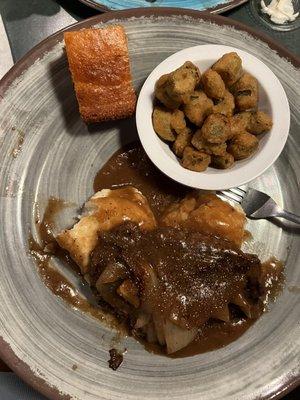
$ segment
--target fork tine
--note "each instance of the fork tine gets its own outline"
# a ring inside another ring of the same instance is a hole
[[[240,194],[235,191],[235,189],[228,189],[227,191],[231,193],[232,195],[238,199],[238,201],[241,201],[243,199],[243,195]]]
[[[239,188],[232,188],[227,190],[232,193],[239,198],[239,201],[242,201],[246,194],[247,193],[243,190]]]
[[[234,193],[228,190],[224,190],[224,191],[217,192],[221,195],[232,201],[239,203],[241,202],[242,198],[239,196],[238,196]]]
[[[234,188],[228,189],[237,195],[241,197],[244,197],[246,193],[246,190],[241,189],[240,187],[238,187]]]

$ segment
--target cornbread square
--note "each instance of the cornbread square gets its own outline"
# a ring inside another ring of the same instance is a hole
[[[100,29],[86,29],[64,33],[64,38],[67,56],[78,102],[80,114],[86,123],[93,123],[108,120],[114,120],[129,117],[135,112],[136,96],[132,83],[126,33],[122,26],[116,25],[107,27]]]

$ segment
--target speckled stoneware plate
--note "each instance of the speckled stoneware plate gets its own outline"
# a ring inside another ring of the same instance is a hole
[[[0,84],[0,194],[0,276],[0,357],[21,377],[51,399],[110,400],[177,400],[246,400],[279,398],[299,383],[300,333],[300,242],[299,229],[290,225],[273,224],[267,221],[252,221],[248,226],[256,241],[249,242],[248,250],[256,251],[264,260],[271,254],[286,262],[286,283],[282,294],[270,310],[239,339],[223,349],[185,359],[172,359],[148,353],[132,338],[125,339],[121,345],[128,349],[122,365],[116,373],[107,367],[108,354],[115,333],[95,319],[72,308],[54,295],[42,283],[33,260],[28,255],[28,239],[30,230],[35,235],[33,207],[36,201],[42,211],[50,195],[81,204],[92,194],[93,178],[101,166],[120,145],[136,137],[134,119],[103,124],[89,131],[80,118],[63,48],[62,33],[59,32],[36,47],[7,74]],[[300,138],[299,134],[300,82],[299,61],[282,48],[265,38],[230,20],[196,12],[173,9],[140,9],[102,15],[72,26],[71,30],[117,22],[124,24],[128,37],[134,84],[137,91],[153,68],[169,55],[183,48],[210,43],[229,45],[245,50],[262,60],[279,78],[287,94],[291,109],[291,130],[285,149],[275,164],[251,185],[267,192],[282,206],[299,214]]]
[[[155,6],[156,7],[177,7],[201,11],[205,10],[214,13],[221,13],[236,7],[248,1],[249,0],[124,0],[79,0],[83,3],[93,8],[97,9],[101,11],[116,10],[122,10],[126,9],[142,7],[147,8]]]

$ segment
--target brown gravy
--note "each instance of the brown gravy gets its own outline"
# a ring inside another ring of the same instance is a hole
[[[40,244],[30,235],[28,243],[29,245],[29,253],[35,261],[38,271],[45,286],[57,296],[77,310],[89,314],[98,320],[103,321],[111,327],[119,330],[121,335],[125,333],[125,328],[113,315],[109,314],[99,307],[91,304],[79,294],[75,287],[70,283],[66,277],[54,268],[51,262],[52,257],[56,257],[68,268],[72,270],[75,274],[80,275],[79,268],[66,252],[58,246],[53,234],[55,227],[55,221],[59,213],[65,208],[74,205],[59,199],[50,196],[42,220],[40,218],[38,206],[35,207],[35,222]]]
[[[262,265],[263,280],[265,289],[265,296],[263,300],[265,306],[263,311],[266,311],[269,303],[275,301],[278,296],[282,291],[285,279],[284,270],[284,262],[280,261],[274,257],[272,257],[265,261]]]
[[[139,144],[134,143],[116,152],[100,170],[94,180],[94,192],[107,188],[113,189],[131,185],[140,190],[146,197],[156,217],[160,216],[168,205],[183,198],[187,194],[188,189],[172,181],[164,175],[152,164]],[[30,252],[34,257],[37,263],[39,271],[43,281],[50,290],[77,309],[88,313],[102,321],[108,322],[110,326],[116,327],[116,322],[99,307],[92,306],[78,294],[75,288],[67,281],[65,277],[51,266],[51,257],[56,256],[72,267],[75,272],[79,273],[78,267],[57,245],[52,233],[55,216],[67,203],[50,197],[46,211],[42,220],[36,220],[41,246],[30,237]],[[189,346],[172,355],[172,357],[185,357],[216,349],[224,346],[239,338],[256,320],[239,317],[233,322],[224,322],[212,320],[204,325],[197,337]],[[267,292],[265,304],[279,293],[283,280],[282,263],[273,259],[263,265]],[[157,346],[143,343],[149,351],[161,352]]]
[[[193,342],[184,348],[167,356],[171,358],[180,358],[193,356],[218,349],[226,346],[236,340],[252,326],[255,321],[254,319],[241,319],[235,323],[230,323],[211,321],[203,326],[203,327]],[[160,346],[146,342],[142,342],[145,348],[150,352],[157,354],[162,354]]]
[[[176,201],[184,197],[189,192],[187,188],[173,181],[167,177],[154,166],[149,159],[140,144],[136,142],[121,149],[114,154],[100,170],[94,180],[94,191],[96,192],[105,188],[112,189],[119,188],[130,185],[140,190],[147,199],[156,217],[160,215],[165,208],[172,202]]]
[[[55,229],[56,225],[55,221],[60,212],[73,204],[60,199],[54,198],[56,197],[51,196],[48,200],[46,209],[42,218],[40,217],[40,213],[38,205],[36,205],[35,212],[35,219],[36,227],[38,232],[39,238],[44,246],[48,244],[54,244],[55,240],[53,234],[53,230]]]

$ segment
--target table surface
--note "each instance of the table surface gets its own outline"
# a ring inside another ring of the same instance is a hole
[[[75,22],[95,15],[99,12],[84,5],[77,0],[0,0],[0,9],[11,47],[14,61],[16,61],[35,45],[51,34]],[[292,52],[300,56],[300,29],[289,32],[279,32],[271,29],[260,21],[252,12],[248,2],[238,7],[223,14],[226,16],[256,28],[257,30],[267,34],[284,46]]]
[[[13,59],[15,62],[25,55],[32,47],[51,34],[75,22],[95,15],[99,12],[88,7],[76,0],[0,0],[0,10],[11,48]],[[252,12],[249,3],[247,3],[223,14],[228,17],[248,25],[270,36],[296,55],[300,56],[300,29],[289,32],[284,32],[273,31],[261,22]],[[284,397],[284,400],[300,400],[300,390],[296,389],[291,393]],[[0,359],[0,372],[10,371],[9,369]]]

